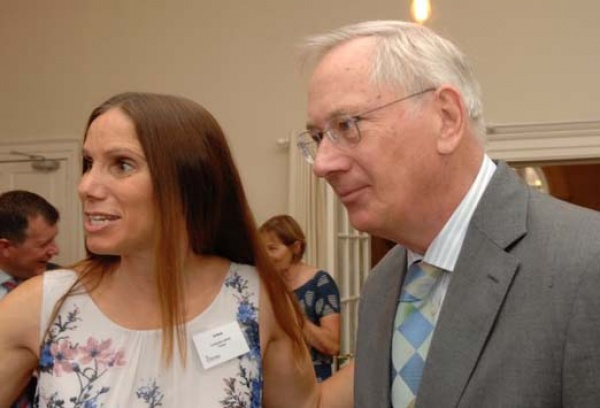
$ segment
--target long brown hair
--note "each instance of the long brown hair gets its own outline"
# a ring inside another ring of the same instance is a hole
[[[278,323],[292,340],[296,351],[300,352],[304,346],[300,325],[301,315],[296,303],[278,274],[274,270],[260,241],[240,178],[222,129],[214,117],[204,108],[191,100],[175,96],[147,93],[123,93],[110,98],[91,112],[85,133],[94,120],[111,109],[119,109],[131,119],[146,158],[153,185],[157,232],[154,238],[154,259],[156,284],[159,289],[163,338],[162,353],[167,362],[172,361],[175,341],[185,362],[186,336],[182,296],[182,269],[181,236],[187,236],[192,251],[196,254],[220,256],[234,262],[255,265],[272,302],[276,305],[273,309]],[[93,282],[93,288],[106,273],[116,270],[120,257],[100,255],[89,253],[79,266],[81,270],[78,280],[58,304],[58,308],[79,283]]]

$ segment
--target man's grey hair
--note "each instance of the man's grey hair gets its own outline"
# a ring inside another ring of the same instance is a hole
[[[373,51],[372,72],[372,80],[375,84],[396,87],[408,93],[413,93],[429,88],[435,88],[445,84],[451,85],[458,89],[462,96],[472,123],[474,132],[482,138],[486,137],[480,87],[472,72],[470,65],[464,53],[450,41],[440,36],[428,28],[418,24],[401,21],[368,21],[342,27],[327,33],[311,36],[301,45],[302,60],[317,63],[330,51],[340,45],[354,39],[372,37],[376,39]]]

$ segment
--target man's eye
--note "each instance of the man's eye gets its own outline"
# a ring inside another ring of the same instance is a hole
[[[345,133],[352,130],[354,127],[354,120],[351,118],[344,118],[346,119],[341,119],[336,122],[336,130],[339,132]]]
[[[323,132],[317,131],[311,131],[310,134],[311,137],[314,142],[318,145],[323,140],[324,134]]]

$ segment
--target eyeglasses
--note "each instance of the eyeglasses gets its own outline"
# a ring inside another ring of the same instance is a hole
[[[351,116],[345,115],[335,117],[331,119],[323,130],[314,129],[310,129],[300,132],[297,137],[297,146],[308,163],[313,164],[315,160],[319,146],[325,136],[334,144],[343,147],[350,147],[355,146],[361,141],[361,133],[358,124],[360,121],[364,120],[367,115],[400,102],[435,90],[437,88],[429,88],[420,91],[371,109],[360,114]]]

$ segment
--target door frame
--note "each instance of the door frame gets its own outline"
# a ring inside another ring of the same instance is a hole
[[[511,163],[524,162],[529,162],[533,165],[540,162],[557,161],[600,161],[600,121],[580,121],[578,122],[568,122],[490,125],[487,129],[486,148],[488,155],[494,159],[500,159]]]

